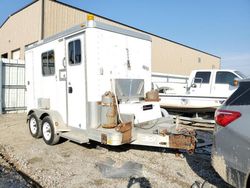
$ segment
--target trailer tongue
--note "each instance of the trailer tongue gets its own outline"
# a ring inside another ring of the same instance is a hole
[[[79,143],[86,143],[90,140],[94,140],[105,144],[116,146],[129,143],[139,145],[183,149],[191,151],[195,150],[195,132],[178,127],[170,116],[163,119],[158,97],[151,89],[151,38],[146,35],[97,22],[96,23],[91,15],[88,22],[84,25],[80,25],[58,34],[28,47],[25,52],[26,66],[27,95],[28,117],[28,123],[31,135],[36,138],[42,137],[46,144],[52,145],[58,143],[60,136]]]

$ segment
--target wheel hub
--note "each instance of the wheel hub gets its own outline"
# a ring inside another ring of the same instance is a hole
[[[35,119],[36,118],[31,118],[30,121],[29,126],[30,124],[30,129],[32,133],[32,134],[36,134],[38,128],[37,123]]]
[[[43,133],[44,137],[46,140],[50,140],[51,138],[51,128],[49,124],[50,123],[45,122],[43,125]]]

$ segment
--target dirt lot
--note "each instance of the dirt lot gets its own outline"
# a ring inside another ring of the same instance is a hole
[[[9,114],[0,116],[0,187],[40,187],[75,187],[77,188],[84,187],[165,187],[175,188],[182,187],[190,187],[195,181],[202,182],[207,181],[206,187],[228,187],[213,170],[210,164],[210,155],[199,154],[189,155],[185,153],[177,156],[175,150],[126,145],[121,147],[112,147],[99,145],[96,143],[81,145],[68,141],[63,141],[59,144],[54,146],[49,146],[44,143],[42,139],[35,139],[30,136],[25,120],[25,114]],[[9,185],[8,181],[12,182]]]

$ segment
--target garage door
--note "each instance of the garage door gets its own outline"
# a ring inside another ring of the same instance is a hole
[[[20,59],[20,49],[13,51],[12,52],[12,59],[16,60]]]

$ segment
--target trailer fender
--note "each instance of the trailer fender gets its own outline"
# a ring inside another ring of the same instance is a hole
[[[70,130],[64,122],[61,116],[57,111],[49,110],[33,109],[31,110],[30,110],[28,114],[28,119],[30,114],[35,113],[35,115],[38,117],[40,126],[41,124],[41,123],[44,118],[45,117],[49,116],[51,119],[53,123],[55,132],[57,133],[61,132],[70,131]]]

